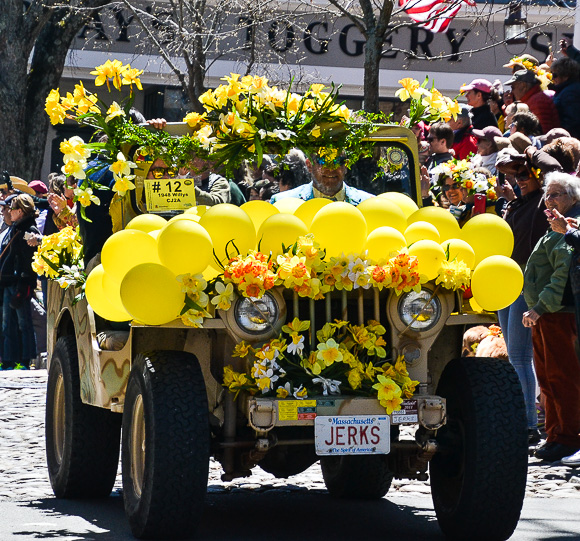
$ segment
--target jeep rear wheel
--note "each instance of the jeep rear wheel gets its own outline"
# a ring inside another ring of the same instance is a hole
[[[436,393],[447,399],[447,424],[439,430],[436,437],[440,449],[430,463],[431,484],[434,507],[440,527],[447,536],[454,539],[479,539],[488,541],[508,539],[516,528],[522,508],[525,491],[528,461],[527,423],[523,396],[518,378],[511,364],[501,360],[482,358],[462,358],[451,361],[444,370]]]
[[[321,466],[324,482],[331,496],[342,498],[365,499],[380,499],[388,492],[394,475],[389,469],[386,455],[373,455],[371,456],[343,456],[339,457],[325,456],[320,459]]]
[[[164,538],[191,536],[201,518],[209,473],[209,428],[207,396],[203,376],[197,359],[189,353],[170,351],[160,351],[137,355],[129,378],[123,416],[122,467],[125,510],[134,535],[139,538]]]
[[[76,344],[74,337],[67,336],[58,339],[52,357],[48,377],[45,425],[46,451],[49,476],[55,496],[59,498],[88,498],[105,497],[109,495],[114,485],[119,461],[121,415],[83,403],[80,394],[79,368]]]

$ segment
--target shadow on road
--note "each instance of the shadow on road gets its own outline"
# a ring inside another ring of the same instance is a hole
[[[206,500],[205,513],[195,539],[199,541],[247,541],[281,541],[303,539],[310,541],[333,539],[337,541],[359,539],[369,539],[377,536],[388,537],[389,541],[420,539],[424,541],[444,539],[429,508],[430,499],[425,498],[425,508],[395,504],[386,499],[375,501],[350,501],[333,499],[323,490],[298,490],[290,484],[286,487],[259,492],[251,490],[237,490],[229,492],[217,492],[210,490]],[[44,499],[22,505],[41,510],[54,527],[40,531],[24,523],[22,530],[12,532],[16,536],[28,536],[32,539],[64,539],[106,541],[120,541],[133,539],[124,513],[122,496],[117,493],[103,500],[72,500]],[[58,527],[54,521],[59,516]],[[67,517],[76,519],[65,521]]]

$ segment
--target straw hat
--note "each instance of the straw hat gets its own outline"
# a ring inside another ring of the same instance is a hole
[[[20,191],[29,195],[36,195],[35,191],[29,187],[27,182],[19,177],[10,175],[10,179],[14,189]],[[6,183],[2,183],[0,186],[0,190],[6,190],[8,187]]]

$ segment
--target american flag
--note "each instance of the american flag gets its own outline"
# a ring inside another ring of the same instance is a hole
[[[409,16],[414,21],[418,23],[422,27],[435,33],[445,32],[451,22],[462,6],[464,2],[474,7],[475,3],[471,0],[399,0],[399,5]]]

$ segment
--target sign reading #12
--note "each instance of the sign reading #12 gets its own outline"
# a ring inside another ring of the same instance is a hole
[[[177,210],[185,210],[196,205],[194,180],[190,179],[145,179],[144,184],[146,199],[146,205],[149,212],[159,212]]]

